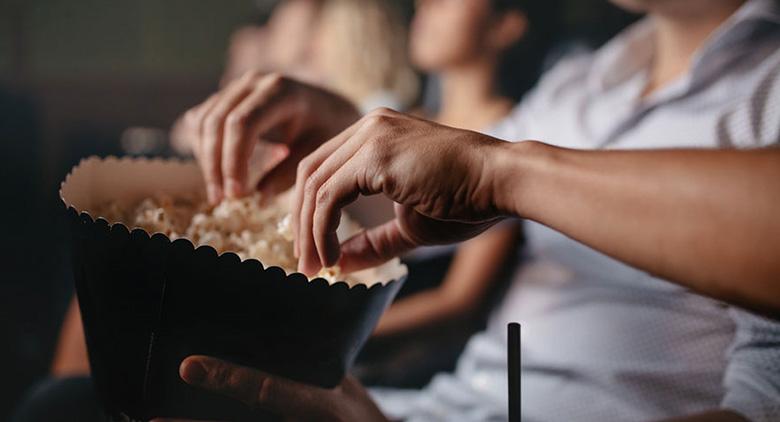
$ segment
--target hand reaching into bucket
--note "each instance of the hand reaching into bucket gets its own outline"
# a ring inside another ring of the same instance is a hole
[[[359,114],[353,105],[343,98],[328,91],[275,74],[265,74],[251,72],[231,83],[199,105],[188,111],[179,124],[179,132],[186,134],[196,157],[202,169],[210,203],[218,203],[224,196],[240,197],[256,187],[248,187],[249,161],[256,144],[262,139],[275,145],[268,153],[270,159],[280,162],[263,181],[265,189],[270,192],[280,192],[293,184],[296,166],[300,159],[359,118]]]
[[[316,273],[322,266],[331,266],[338,263],[347,272],[376,265],[418,246],[455,242],[476,236],[513,211],[503,206],[496,190],[502,177],[509,176],[509,172],[496,172],[501,162],[504,149],[512,145],[475,132],[455,129],[381,108],[369,114],[323,145],[299,163],[291,209],[296,253],[300,258],[298,270],[306,274]],[[396,202],[394,220],[359,234],[340,245],[336,235],[341,209],[360,195],[381,194]]]

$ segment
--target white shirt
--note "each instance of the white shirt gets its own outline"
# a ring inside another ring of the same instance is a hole
[[[523,325],[522,404],[524,421],[642,421],[691,414],[724,406],[757,421],[780,420],[780,324],[733,309],[614,260],[540,224],[527,223],[527,254],[501,307],[493,315],[486,331],[475,336],[468,344],[454,374],[438,374],[422,392],[371,390],[381,407],[390,416],[412,421],[463,421],[506,420],[506,323],[516,320]],[[631,149],[673,147],[749,147],[780,143],[780,110],[780,13],[777,1],[750,0],[725,22],[697,53],[689,73],[645,99],[640,98],[650,67],[654,26],[648,19],[637,23],[596,52],[563,60],[493,133],[507,140],[536,139],[566,147]]]

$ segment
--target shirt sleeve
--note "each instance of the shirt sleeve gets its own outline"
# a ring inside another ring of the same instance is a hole
[[[720,147],[753,148],[771,146],[780,144],[780,90],[780,50],[767,59],[768,66],[756,83],[755,87],[746,100],[718,120],[717,134]]]
[[[724,408],[733,410],[754,422],[780,421],[780,322],[761,317],[743,310],[733,308],[729,311],[736,324],[735,338],[729,351],[729,360],[724,377],[725,395],[720,405]]]

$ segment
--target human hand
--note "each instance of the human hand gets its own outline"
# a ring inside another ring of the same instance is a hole
[[[260,408],[277,414],[290,421],[308,420],[340,422],[352,421],[379,422],[388,421],[359,382],[350,376],[345,377],[341,384],[331,389],[322,388],[297,382],[206,356],[190,356],[180,364],[180,375],[185,382],[238,400],[253,408]],[[153,421],[160,422],[177,420],[157,418]]]
[[[280,162],[260,181],[267,193],[281,192],[293,184],[296,165],[300,159],[353,122],[358,119],[359,114],[352,104],[336,94],[275,74],[264,75],[257,72],[251,72],[234,81],[199,105],[188,111],[177,126],[177,133],[188,136],[193,152],[202,168],[210,203],[218,203],[224,196],[237,197],[247,194],[253,187],[248,186],[249,160],[257,143],[261,139],[275,142],[275,150],[267,155]]]
[[[510,212],[496,195],[498,179],[496,170],[502,151],[510,144],[475,132],[455,129],[382,108],[369,114],[323,145],[299,163],[291,208],[296,254],[299,258],[299,272],[314,274],[323,266],[340,265],[342,270],[348,272],[376,265],[418,246],[456,242],[478,235]],[[336,232],[342,208],[362,194],[369,195],[383,193],[395,202],[396,218],[378,227],[361,232],[340,245]]]

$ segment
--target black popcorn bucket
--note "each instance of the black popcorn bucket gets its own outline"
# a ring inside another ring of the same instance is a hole
[[[196,165],[190,162],[136,159],[88,158],[74,168],[63,183],[60,192],[72,228],[73,270],[95,388],[108,416],[114,420],[145,421],[153,417],[240,421],[277,420],[276,416],[250,409],[237,401],[192,387],[180,380],[178,369],[183,358],[196,354],[209,355],[303,382],[329,388],[338,385],[405,279],[406,269],[396,260],[374,270],[382,276],[381,283],[349,285],[345,281],[332,284],[321,278],[310,280],[300,273],[285,274],[285,270],[250,259],[242,261],[235,253],[218,254],[209,246],[194,247],[188,239],[171,240],[161,233],[152,234],[90,215],[89,211],[108,201],[136,202],[155,193],[174,195],[203,191],[202,180]]]

